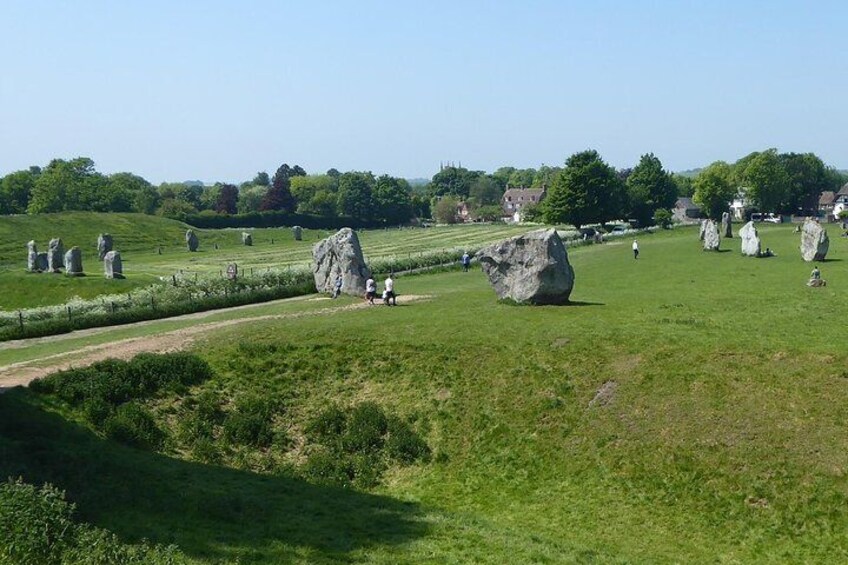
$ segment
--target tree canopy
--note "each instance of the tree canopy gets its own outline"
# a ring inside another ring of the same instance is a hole
[[[566,161],[566,166],[554,179],[543,204],[543,217],[547,223],[568,223],[578,227],[591,223],[603,223],[620,216],[625,195],[623,184],[616,174],[615,169],[604,162],[596,150],[586,150],[572,155]]]
[[[627,177],[626,181],[631,217],[637,219],[642,226],[653,224],[655,212],[659,209],[669,209],[673,207],[677,197],[676,188],[669,173],[664,170],[661,162],[652,152],[642,156],[639,163]]]
[[[708,217],[719,220],[723,212],[728,211],[729,206],[737,194],[737,189],[732,180],[732,167],[724,161],[716,161],[701,171],[694,181],[694,201],[703,208]]]

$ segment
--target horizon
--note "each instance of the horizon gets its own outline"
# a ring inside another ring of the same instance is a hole
[[[239,184],[263,170],[271,174],[281,163],[298,164],[314,175],[329,170],[369,170],[408,179],[431,178],[442,161],[460,162],[468,169],[492,172],[499,167],[537,168],[542,164],[561,166],[569,155],[591,147],[616,169],[635,166],[642,154],[653,152],[670,172],[689,171],[721,159],[731,163],[752,152],[774,147],[782,152],[815,153],[828,165],[842,170],[848,143],[843,139],[848,120],[835,95],[848,87],[839,31],[848,7],[837,2],[771,2],[766,13],[758,2],[699,5],[669,2],[595,3],[539,1],[527,7],[477,2],[435,2],[426,8],[377,2],[312,6],[262,1],[236,7],[223,2],[171,4],[157,0],[138,6],[96,2],[83,8],[46,0],[3,3],[0,18],[9,23],[0,38],[4,51],[17,54],[6,63],[0,98],[0,176],[57,158],[91,157],[102,173],[133,172],[156,184],[192,179]]]

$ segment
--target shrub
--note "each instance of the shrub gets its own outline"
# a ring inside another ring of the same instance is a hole
[[[354,475],[353,470],[347,457],[340,457],[334,450],[328,449],[318,449],[310,453],[302,470],[303,475],[309,480],[321,484],[328,484],[344,486],[352,482]]]
[[[224,419],[224,435],[231,443],[251,445],[258,447],[266,447],[270,445],[273,439],[272,418],[275,409],[270,401],[256,397],[246,397],[236,402],[235,409]]]
[[[654,214],[653,221],[654,219],[655,224],[660,226],[664,229],[670,228],[673,222],[673,217],[672,212],[666,209],[657,209]]]
[[[147,409],[137,402],[129,402],[118,407],[113,415],[107,418],[103,424],[103,430],[107,438],[127,445],[144,449],[156,450],[162,446],[164,439],[164,433],[156,425],[153,417]]]
[[[60,563],[62,554],[72,539],[73,523],[71,519],[75,506],[65,501],[64,493],[51,485],[45,484],[40,489],[19,480],[10,480],[0,486],[0,563],[27,564],[34,563],[43,564]]]
[[[388,456],[404,464],[410,464],[419,460],[428,461],[431,453],[429,447],[423,439],[415,433],[407,423],[395,417],[389,419],[389,436],[386,442],[386,451]]]
[[[310,438],[316,441],[326,443],[334,443],[339,441],[345,430],[347,417],[340,407],[336,405],[332,405],[321,412],[308,424],[305,431]]]
[[[346,429],[342,439],[342,445],[348,452],[354,452],[382,448],[388,427],[387,419],[382,409],[373,402],[365,402],[357,406],[352,410],[348,419]]]

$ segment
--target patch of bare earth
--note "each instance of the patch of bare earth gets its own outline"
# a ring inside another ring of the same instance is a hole
[[[187,349],[198,339],[205,334],[224,328],[257,321],[294,319],[311,316],[317,316],[372,307],[383,307],[382,302],[373,305],[363,302],[343,306],[323,308],[311,311],[245,317],[236,319],[202,323],[193,326],[165,332],[156,335],[125,339],[101,344],[92,345],[69,351],[0,367],[0,393],[3,389],[21,385],[26,385],[35,379],[60,370],[83,367],[108,358],[121,359],[129,359],[142,352],[164,353]],[[178,319],[200,319],[211,314],[244,309],[244,306],[235,308],[185,316]],[[19,348],[37,344],[52,338],[35,338],[31,340],[19,340],[13,346]],[[428,295],[403,295],[401,305],[428,299]],[[70,333],[62,337],[77,337],[110,330],[102,328]],[[152,322],[140,322],[123,326],[122,329],[143,325],[148,325]]]

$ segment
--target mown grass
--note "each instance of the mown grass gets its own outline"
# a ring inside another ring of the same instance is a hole
[[[241,229],[195,230],[200,240],[199,250],[192,254],[186,250],[184,235],[189,226],[173,220],[137,214],[106,214],[74,212],[31,216],[0,216],[0,283],[4,290],[0,298],[0,309],[11,309],[60,304],[72,297],[91,298],[101,294],[129,292],[180,272],[190,275],[225,272],[228,264],[236,262],[245,273],[287,266],[310,266],[313,244],[334,232],[319,230],[303,230],[303,241],[294,241],[290,228],[247,229],[253,236],[253,247],[241,244]],[[365,230],[360,235],[364,253],[370,259],[412,255],[466,246],[475,247],[526,231],[525,227],[502,225],[476,225],[410,229]],[[72,278],[55,275],[26,273],[26,243],[32,239],[36,241],[39,251],[46,251],[48,242],[52,237],[61,237],[66,249],[76,245],[82,249],[86,277]],[[99,233],[113,234],[115,249],[121,252],[126,280],[104,280],[102,265],[96,260],[96,242]]]
[[[0,471],[38,481],[48,478],[68,491],[88,519],[131,540],[146,537],[157,543],[176,543],[201,563],[242,558],[242,562],[646,562],[841,562],[847,559],[848,377],[845,352],[839,343],[843,321],[840,292],[848,283],[844,239],[833,238],[829,260],[821,266],[826,289],[804,287],[811,265],[801,262],[790,226],[762,228],[763,242],[778,254],[770,259],[741,258],[735,239],[726,253],[704,253],[693,229],[640,237],[641,257],[635,261],[626,242],[575,249],[570,254],[577,278],[571,307],[519,307],[498,303],[480,272],[399,278],[400,306],[371,308],[287,321],[263,321],[219,331],[195,347],[217,374],[191,394],[212,390],[226,399],[248,394],[277,399],[286,406],[284,426],[295,441],[309,420],[332,402],[348,406],[369,400],[414,423],[434,453],[430,462],[390,469],[378,487],[368,490],[333,490],[288,478],[285,465],[241,470],[187,462],[184,454],[157,455],[116,447],[78,426],[75,413],[47,398],[20,391],[0,397],[6,425],[0,427]],[[433,301],[403,304],[403,294],[431,294]],[[611,391],[603,400],[594,400],[600,389]],[[92,463],[99,481],[87,480]]]

